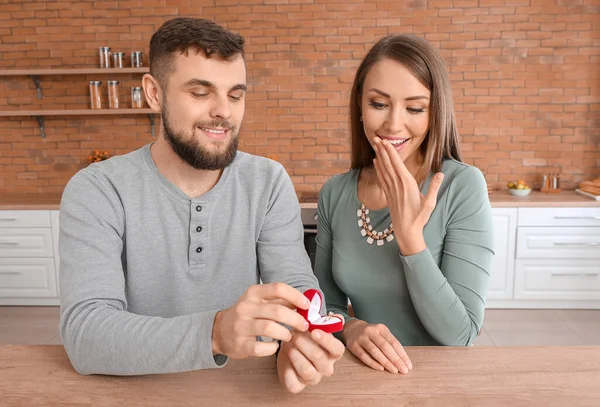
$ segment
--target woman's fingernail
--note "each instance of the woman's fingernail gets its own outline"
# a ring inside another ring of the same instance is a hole
[[[320,332],[322,331],[316,330],[312,332],[312,337],[313,335],[314,339],[317,339],[318,340],[322,338],[322,333]]]
[[[442,173],[438,173],[436,176],[437,181],[442,181],[444,178],[444,174]]]

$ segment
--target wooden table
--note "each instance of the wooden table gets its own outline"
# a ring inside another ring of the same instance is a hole
[[[336,366],[335,374],[317,386],[307,389],[299,395],[288,394],[278,383],[273,358],[232,361],[222,369],[173,374],[129,377],[81,376],[73,370],[62,346],[40,346],[2,345],[0,349],[0,406],[233,406],[301,406],[305,407],[354,405],[359,406],[537,406],[600,406],[600,347],[470,347],[466,348],[434,347],[406,348],[414,366],[408,376],[377,372],[366,367],[348,352]]]

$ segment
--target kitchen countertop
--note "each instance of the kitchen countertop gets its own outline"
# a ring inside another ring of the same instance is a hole
[[[0,194],[0,210],[59,210],[61,195],[57,194]]]
[[[537,191],[532,191],[530,195],[526,197],[516,197],[509,194],[509,191],[495,191],[490,195],[491,207],[498,208],[531,207],[600,207],[600,201],[596,201],[579,195],[572,191],[564,191],[558,194],[548,194]],[[8,194],[6,195],[0,195],[0,210],[58,210],[60,203],[60,195],[34,194]],[[316,193],[311,193],[299,192],[298,197],[302,208],[316,208],[318,197]]]
[[[104,406],[127,405],[161,406],[165,405],[184,406],[192,405],[227,406],[247,405],[256,406],[345,406],[350,405],[377,406],[528,406],[597,406],[600,398],[600,346],[524,347],[405,347],[414,366],[407,376],[375,371],[367,367],[348,351],[336,365],[332,376],[296,395],[289,394],[278,383],[274,358],[270,357],[230,360],[224,368],[169,374],[122,377],[77,374],[72,367],[62,346],[54,345],[36,346],[0,345],[0,405],[93,405]]]

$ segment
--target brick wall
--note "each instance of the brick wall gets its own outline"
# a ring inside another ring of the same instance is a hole
[[[99,46],[109,46],[115,51],[143,50],[147,59],[149,37],[166,19],[179,15],[207,17],[246,36],[250,91],[240,149],[282,161],[299,191],[317,191],[330,175],[344,171],[349,165],[347,109],[351,80],[362,55],[378,38],[389,33],[412,32],[423,36],[441,49],[450,69],[465,160],[485,171],[488,182],[500,186],[510,179],[522,178],[533,183],[548,166],[560,165],[563,187],[572,189],[578,181],[600,176],[600,17],[600,0],[407,0],[193,0],[71,1],[3,0],[0,4],[0,69],[64,67],[97,67]],[[37,123],[33,118],[0,118],[0,192],[60,192],[70,177],[86,164],[88,154],[93,147],[121,155],[151,141],[149,120],[143,115],[122,118],[113,116],[46,118],[46,141],[41,140]],[[33,83],[26,77],[0,77],[0,110],[37,109],[72,109],[89,107],[87,80],[121,79],[123,97],[141,75],[126,74],[118,77],[105,75],[57,76],[42,77],[43,99],[38,101]]]

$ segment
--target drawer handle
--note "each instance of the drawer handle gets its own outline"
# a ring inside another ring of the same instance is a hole
[[[585,219],[600,220],[600,216],[554,216],[555,219]]]
[[[599,273],[551,273],[552,276],[590,276],[590,277],[599,275]]]
[[[584,246],[595,247],[600,246],[600,242],[584,242],[580,243],[574,242],[554,242],[555,247],[556,246]]]
[[[304,228],[304,233],[307,234],[317,234],[317,229],[308,228]]]
[[[0,218],[0,221],[15,221],[18,219],[16,218]]]
[[[6,272],[4,271],[0,271],[0,275],[21,275],[22,273],[23,272],[10,271]]]
[[[15,246],[19,245],[19,242],[9,241],[0,241],[0,246]]]

